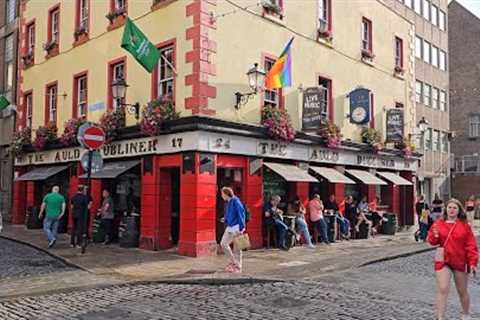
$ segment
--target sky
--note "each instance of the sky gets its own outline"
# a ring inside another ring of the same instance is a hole
[[[466,8],[480,18],[480,0],[456,0],[460,3]]]

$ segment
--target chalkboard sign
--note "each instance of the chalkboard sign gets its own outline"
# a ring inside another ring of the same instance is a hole
[[[370,120],[371,95],[370,90],[363,88],[359,88],[354,90],[349,94],[350,102],[350,122],[356,124],[367,124]]]
[[[402,142],[404,137],[404,115],[403,110],[399,109],[391,109],[387,111],[386,120],[386,142]]]
[[[323,117],[322,113],[326,115],[326,88],[320,87],[312,87],[304,90],[303,95],[303,109],[302,126],[303,130],[315,130],[319,128]]]

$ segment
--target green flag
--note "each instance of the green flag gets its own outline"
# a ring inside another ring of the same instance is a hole
[[[123,48],[132,54],[139,63],[150,73],[152,72],[160,57],[158,50],[148,39],[134,23],[128,18],[127,19],[124,29],[121,46]]]
[[[0,99],[0,111],[2,111],[6,109],[10,104],[10,102],[3,96],[1,96]]]

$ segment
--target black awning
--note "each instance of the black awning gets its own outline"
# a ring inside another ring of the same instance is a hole
[[[92,173],[91,178],[96,179],[112,179],[116,178],[123,173],[140,164],[140,160],[136,160],[132,161],[120,161],[116,162],[106,163],[102,169],[94,173]],[[87,178],[87,173],[79,177],[82,178]]]
[[[64,165],[62,166],[57,166],[39,167],[32,170],[16,178],[15,181],[40,181],[48,179],[48,178],[57,174],[65,170],[69,167],[68,165]]]

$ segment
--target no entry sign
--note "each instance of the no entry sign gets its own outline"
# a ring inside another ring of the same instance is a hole
[[[92,150],[97,150],[103,146],[105,142],[105,132],[101,128],[94,126],[87,128],[84,133],[83,139],[84,145],[88,148]]]

